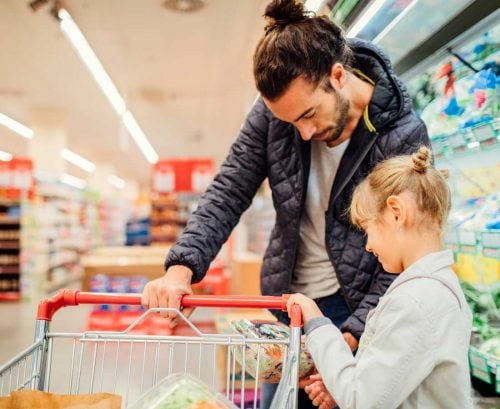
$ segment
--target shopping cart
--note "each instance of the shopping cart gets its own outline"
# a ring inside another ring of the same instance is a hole
[[[90,293],[66,289],[39,303],[36,323],[34,344],[0,367],[0,396],[4,396],[15,390],[27,389],[66,394],[109,392],[121,395],[123,408],[129,407],[146,391],[154,386],[167,375],[179,372],[192,374],[200,378],[214,390],[223,390],[226,398],[234,402],[238,400],[241,409],[246,409],[244,396],[253,391],[253,408],[257,409],[258,393],[258,381],[249,392],[245,381],[250,378],[245,369],[247,345],[258,344],[256,369],[258,370],[264,344],[282,344],[284,351],[282,377],[272,405],[273,409],[297,409],[297,402],[301,325],[301,310],[296,305],[291,317],[290,336],[288,340],[249,339],[240,334],[204,334],[178,310],[166,309],[151,309],[146,311],[123,332],[106,332],[60,333],[50,332],[50,323],[55,313],[62,307],[90,304],[140,305],[140,294],[120,294]],[[254,297],[238,296],[184,295],[181,301],[181,307],[278,309],[285,312],[287,297],[260,296]],[[182,319],[194,332],[193,336],[135,334],[132,330],[151,315],[161,311],[176,311]],[[222,349],[225,355],[225,380],[221,381],[217,375],[217,356]],[[52,366],[67,367],[66,373],[52,373]]]

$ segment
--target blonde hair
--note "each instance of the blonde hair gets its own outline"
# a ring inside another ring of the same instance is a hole
[[[447,218],[451,204],[449,189],[443,174],[431,165],[431,150],[425,146],[421,146],[415,154],[395,157],[379,163],[360,185],[354,191],[350,209],[351,220],[354,225],[361,228],[362,223],[371,220],[377,220],[380,214],[386,206],[386,199],[392,195],[397,195],[407,191],[413,193],[418,209],[422,214],[422,220],[434,222],[441,231]]]

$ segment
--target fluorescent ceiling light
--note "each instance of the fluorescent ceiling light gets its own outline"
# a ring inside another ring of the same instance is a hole
[[[307,0],[304,5],[306,10],[316,12],[322,7],[325,1],[326,0]]]
[[[355,37],[367,24],[381,8],[387,0],[373,0],[367,8],[362,14],[355,22],[352,26],[347,33],[347,37]]]
[[[2,113],[0,113],[0,124],[1,124],[15,132],[20,135],[28,139],[32,139],[34,135],[34,131],[26,126],[18,122],[6,115]]]
[[[82,190],[86,188],[87,184],[85,180],[76,177],[66,173],[65,173],[61,176],[60,181],[63,183],[68,185]]]
[[[152,164],[156,163],[158,160],[158,156],[154,149],[151,145],[131,113],[128,110],[122,117],[123,123],[138,146],[146,157],[148,161]]]
[[[119,189],[121,189],[125,188],[126,182],[122,179],[119,177],[115,175],[110,175],[108,178],[108,182],[115,187]]]
[[[12,160],[13,156],[13,155],[7,152],[3,151],[0,150],[0,161],[7,161],[5,162]]]
[[[132,114],[127,109],[125,101],[119,93],[115,85],[107,73],[86,39],[68,12],[64,9],[58,10],[58,16],[60,20],[60,27],[96,81],[113,108],[127,128],[140,149],[150,163],[156,163],[159,157],[140,128]]]
[[[114,109],[118,115],[122,115],[126,110],[126,104],[111,79],[106,72],[101,63],[95,54],[84,36],[68,12],[61,8],[58,13],[60,20],[60,26],[62,30],[79,55],[83,62],[89,70]]]
[[[94,172],[96,167],[94,163],[88,160],[72,151],[68,149],[61,149],[61,155],[63,159],[73,164],[90,173]]]

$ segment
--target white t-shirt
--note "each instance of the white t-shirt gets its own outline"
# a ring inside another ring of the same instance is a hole
[[[349,143],[349,139],[335,147],[328,147],[325,142],[311,141],[311,163],[304,211],[301,220],[299,244],[295,271],[291,286],[292,292],[299,292],[313,299],[331,295],[339,289],[339,284],[335,274],[334,268],[329,258],[325,245],[326,237],[325,213],[328,208],[330,194],[340,161]]]

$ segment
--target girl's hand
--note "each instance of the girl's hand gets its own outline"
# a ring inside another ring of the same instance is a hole
[[[328,391],[325,386],[320,375],[319,374],[311,375],[310,379],[313,383],[305,387],[305,391],[308,395],[314,405],[319,407],[319,409],[333,409],[336,405],[336,403],[332,396]]]
[[[322,317],[323,315],[316,303],[311,299],[301,294],[297,293],[296,294],[292,294],[289,298],[287,302],[287,306],[288,314],[291,315],[292,306],[295,304],[299,305],[301,308],[304,324],[308,322],[312,318],[318,317]]]

